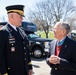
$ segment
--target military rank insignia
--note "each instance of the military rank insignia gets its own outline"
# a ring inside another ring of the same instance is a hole
[[[11,47],[11,51],[14,52],[15,51],[15,47]]]
[[[9,43],[15,43],[15,38],[9,38]]]

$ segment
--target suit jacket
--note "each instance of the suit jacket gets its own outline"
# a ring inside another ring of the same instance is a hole
[[[52,68],[51,70],[51,74],[54,75],[76,75],[76,41],[74,41],[70,39],[67,37],[66,38],[62,46],[62,47],[58,56],[61,58],[60,63],[61,64],[56,64],[56,65],[49,63],[48,59],[47,57],[47,61],[46,59],[48,65]],[[55,49],[57,40],[55,40],[51,42],[50,45],[50,51],[48,57],[50,57],[50,55],[55,54]]]
[[[5,25],[0,31],[0,69],[1,75],[5,75],[3,74],[8,75],[28,75],[28,70],[32,69],[31,58],[30,60],[28,45],[28,39],[27,39],[25,34],[26,33],[22,32],[24,34],[24,38],[22,38],[22,36],[15,31],[9,24]]]

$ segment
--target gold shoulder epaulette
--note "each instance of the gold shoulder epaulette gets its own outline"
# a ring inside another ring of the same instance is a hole
[[[6,74],[2,74],[4,75],[8,75],[8,73],[4,73]]]
[[[28,65],[31,65],[32,63],[33,62],[29,62]]]

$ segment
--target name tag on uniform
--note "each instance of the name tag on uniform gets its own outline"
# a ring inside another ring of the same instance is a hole
[[[9,38],[9,43],[15,43],[15,38]]]

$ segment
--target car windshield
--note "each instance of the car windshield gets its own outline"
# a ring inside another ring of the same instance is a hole
[[[35,38],[40,37],[36,34],[29,34],[28,37],[33,38]]]

